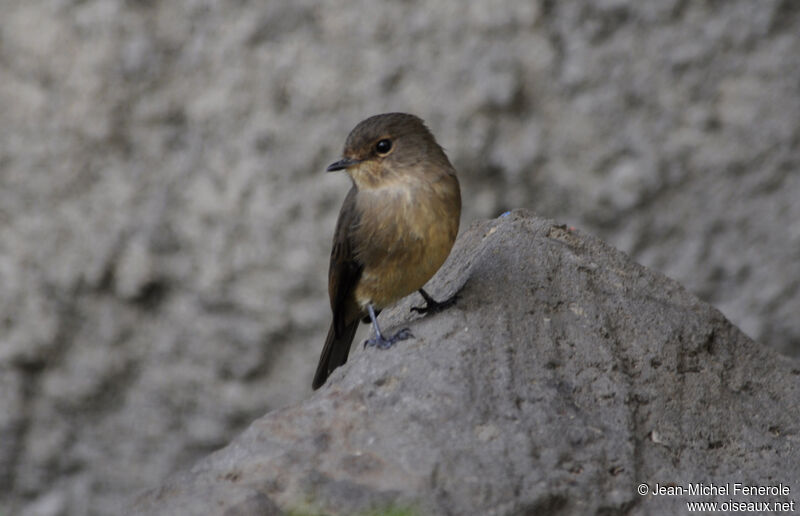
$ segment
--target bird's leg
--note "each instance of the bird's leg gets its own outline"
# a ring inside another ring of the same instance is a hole
[[[367,340],[364,344],[364,347],[377,347],[381,349],[389,349],[395,342],[413,337],[409,329],[405,328],[397,332],[395,335],[388,339],[384,338],[380,330],[375,312],[372,305],[368,304],[367,306],[369,314],[375,333],[375,337]]]
[[[412,307],[411,310],[416,312],[425,314],[428,313],[432,314],[437,313],[453,305],[457,301],[458,295],[457,293],[442,302],[435,301],[424,289],[420,288],[419,292],[426,302],[426,306],[422,307]]]

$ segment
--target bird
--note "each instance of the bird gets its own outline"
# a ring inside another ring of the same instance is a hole
[[[417,290],[425,301],[425,306],[411,308],[416,312],[427,314],[436,313],[452,305],[457,295],[439,303],[422,288],[446,260],[457,237],[461,210],[460,188],[454,167],[422,119],[408,113],[384,113],[367,118],[356,125],[346,138],[342,158],[327,167],[326,172],[345,171],[353,183],[342,205],[334,233],[329,265],[328,286],[332,320],[312,383],[314,391],[322,386],[332,371],[346,362],[359,322],[372,323],[375,335],[364,344],[386,350],[398,341],[414,337],[407,327],[388,337],[381,332],[377,319],[381,310]]]

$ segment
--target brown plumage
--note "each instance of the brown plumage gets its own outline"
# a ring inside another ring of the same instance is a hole
[[[412,336],[406,329],[390,338],[383,338],[373,314],[418,289],[427,302],[426,307],[415,309],[421,312],[438,310],[452,303],[453,299],[437,304],[422,288],[447,258],[458,232],[461,203],[459,185],[454,170],[447,157],[421,119],[409,114],[390,113],[371,117],[358,124],[348,135],[341,160],[329,166],[328,171],[345,170],[354,182],[342,206],[334,235],[329,270],[329,294],[333,318],[312,385],[314,389],[319,388],[335,368],[345,363],[359,322],[372,320],[377,335],[367,343],[388,348],[393,342]]]

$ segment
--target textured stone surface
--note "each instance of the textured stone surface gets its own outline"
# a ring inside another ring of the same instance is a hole
[[[792,409],[800,402],[800,363],[757,345],[712,308],[664,276],[643,267],[597,239],[521,212],[473,226],[461,239],[433,288],[444,293],[461,289],[458,305],[445,312],[421,319],[409,315],[409,300],[388,313],[387,324],[396,328],[410,321],[415,338],[385,351],[372,349],[360,353],[330,378],[330,384],[303,403],[267,414],[225,448],[135,501],[133,514],[221,515],[246,500],[262,497],[289,511],[308,506],[322,514],[354,514],[383,506],[412,506],[424,514],[492,515],[549,514],[681,514],[687,501],[791,501],[793,497],[695,497],[639,496],[638,483],[679,483],[789,485],[800,475],[800,427]]]
[[[0,27],[0,486],[0,512],[52,515],[114,514],[121,495],[143,488],[220,447],[256,417],[309,396],[309,380],[329,321],[324,274],[336,212],[348,186],[346,178],[321,172],[337,156],[348,130],[363,117],[387,110],[409,111],[426,118],[463,178],[464,223],[522,206],[601,236],[645,264],[665,272],[714,305],[759,343],[792,354],[800,353],[800,128],[800,11],[793,0],[690,2],[671,0],[538,1],[320,2],[63,0],[3,0]]]

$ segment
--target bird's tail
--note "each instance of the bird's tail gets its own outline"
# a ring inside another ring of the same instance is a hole
[[[355,335],[356,330],[359,324],[359,320],[357,318],[354,322],[344,328],[341,335],[337,336],[333,324],[331,324],[319,361],[317,369],[313,380],[312,387],[315,390],[322,386],[331,372],[338,367],[344,364],[347,360],[350,348]]]

